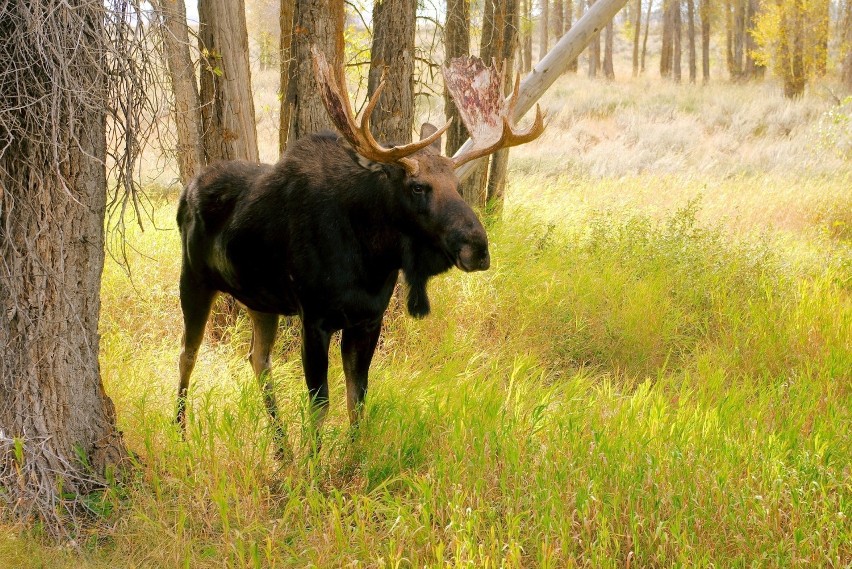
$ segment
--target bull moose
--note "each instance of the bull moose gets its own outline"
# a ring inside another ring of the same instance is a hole
[[[185,428],[185,400],[190,377],[214,298],[221,292],[230,294],[245,306],[253,324],[250,361],[263,392],[265,404],[280,440],[282,430],[270,376],[270,356],[280,315],[299,315],[301,322],[301,357],[317,434],[328,407],[327,367],[330,336],[342,329],[341,348],[350,423],[357,425],[367,390],[369,368],[380,334],[384,314],[401,270],[407,284],[407,310],[413,317],[425,317],[430,310],[426,287],[428,279],[455,266],[466,272],[489,269],[490,259],[486,232],[476,215],[460,196],[455,168],[468,161],[536,138],[544,130],[540,109],[531,127],[522,133],[509,125],[518,83],[511,100],[502,99],[502,73],[474,58],[455,59],[443,72],[475,145],[470,151],[450,159],[440,155],[440,137],[450,123],[439,129],[425,124],[418,142],[397,146],[382,146],[371,135],[369,119],[384,86],[383,80],[357,124],[346,93],[342,70],[337,78],[322,55],[314,51],[314,65],[326,109],[340,134],[324,133],[309,135],[291,144],[275,166],[228,160],[210,165],[188,184],[180,198],[177,215],[182,243],[180,300],[184,321],[183,349],[180,356],[177,422]]]

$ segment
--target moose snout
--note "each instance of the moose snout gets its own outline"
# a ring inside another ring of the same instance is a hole
[[[459,250],[456,259],[456,265],[462,270],[466,272],[481,271],[487,270],[490,266],[490,254],[488,248],[487,240],[483,239],[482,241],[464,243]]]

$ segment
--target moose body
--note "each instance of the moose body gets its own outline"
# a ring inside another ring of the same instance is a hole
[[[185,326],[180,366],[177,420],[184,427],[186,393],[212,303],[219,292],[229,293],[247,307],[253,326],[250,360],[281,443],[283,432],[269,375],[271,351],[280,315],[297,315],[301,318],[302,364],[311,401],[317,435],[328,406],[327,374],[329,341],[332,333],[342,330],[341,347],[350,423],[357,424],[367,389],[369,368],[381,330],[382,320],[401,269],[408,287],[407,309],[414,317],[424,317],[430,310],[426,287],[428,279],[455,266],[465,271],[486,270],[490,263],[486,232],[475,214],[459,195],[456,167],[502,148],[530,142],[545,128],[540,110],[528,131],[518,132],[510,121],[518,95],[518,78],[511,99],[502,99],[503,73],[475,58],[456,58],[444,71],[446,83],[475,142],[469,150],[447,159],[439,154],[442,130],[425,123],[419,142],[386,148],[373,139],[368,120],[385,84],[381,82],[357,124],[344,89],[320,52],[314,51],[314,67],[325,107],[341,135],[313,134],[293,143],[275,166],[225,161],[207,167],[186,188],[180,199],[177,218],[183,245],[180,297]],[[282,443],[278,453],[287,453]]]
[[[419,175],[410,177],[401,165],[372,162],[360,156],[335,134],[310,135],[296,142],[274,166],[235,161],[215,163],[204,170],[189,184],[179,200],[178,217],[183,249],[180,295],[185,324],[184,351],[182,355],[178,418],[183,423],[183,400],[212,302],[218,292],[229,293],[246,306],[253,322],[251,362],[263,388],[269,413],[276,419],[277,411],[267,369],[279,315],[299,315],[302,327],[302,361],[309,393],[321,419],[328,401],[327,372],[329,338],[334,332],[342,330],[341,346],[351,422],[357,422],[359,408],[367,391],[367,372],[380,332],[382,320],[401,269],[408,285],[408,311],[418,318],[429,313],[426,280],[455,266],[467,271],[488,269],[489,259],[486,232],[470,207],[460,197],[451,161],[436,154],[431,147],[419,151]]]

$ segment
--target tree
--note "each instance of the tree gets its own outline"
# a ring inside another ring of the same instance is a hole
[[[613,37],[614,33],[612,21],[609,21],[605,29],[605,33],[603,67],[602,67],[604,75],[609,80],[614,79],[613,56]]]
[[[549,51],[549,35],[550,19],[549,6],[550,0],[540,0],[540,7],[541,5],[539,48],[539,60]]]
[[[690,83],[695,83],[697,74],[696,51],[695,20],[695,15],[694,0],[687,0],[687,19],[688,53],[689,75]]]
[[[573,6],[574,0],[565,0],[566,13],[565,18],[564,33],[567,33],[572,28],[574,16],[573,11]],[[576,73],[578,69],[578,61],[575,57],[569,64],[567,68],[568,71]],[[582,0],[581,1],[582,6]]]
[[[133,200],[131,175],[138,157],[138,138],[152,109],[147,106],[144,78],[153,76],[147,56],[149,45],[138,4],[122,2],[113,12],[113,4],[80,0],[41,0],[38,10],[20,2],[0,4],[0,55],[5,67],[0,82],[0,233],[0,413],[0,501],[7,512],[28,521],[38,516],[50,530],[61,534],[64,522],[83,509],[81,496],[108,484],[112,473],[118,473],[127,454],[115,424],[115,409],[103,386],[98,365],[100,281],[103,266],[107,179],[114,179],[128,191],[115,197],[119,206]],[[106,167],[108,145],[116,167],[108,177]]]
[[[416,0],[384,0],[373,4],[373,36],[368,84],[368,96],[372,97],[380,83],[383,73],[385,73],[385,88],[371,118],[372,133],[381,141],[393,141],[399,143],[407,143],[411,141],[414,116],[414,94],[413,89]]]
[[[292,111],[288,138],[292,140],[307,134],[324,129],[333,129],[333,125],[328,117],[319,93],[319,88],[313,70],[310,52],[311,46],[315,45],[325,56],[330,65],[341,74],[339,84],[343,84],[343,34],[344,16],[343,3],[335,0],[296,0],[291,62],[288,73],[288,86],[287,99]]]
[[[639,75],[640,63],[639,57],[640,53],[639,49],[641,28],[642,20],[641,16],[642,6],[642,0],[636,0],[636,5],[634,17],[633,38],[633,50],[632,54],[633,76],[636,77]]]
[[[172,115],[175,123],[177,141],[176,154],[182,185],[186,185],[206,162],[202,136],[199,92],[196,80],[196,70],[190,55],[186,9],[184,0],[155,0],[152,4],[158,13],[163,49],[167,64],[174,103]]]
[[[446,7],[446,18],[444,30],[444,41],[447,60],[468,55],[470,51],[470,19],[467,0],[447,0]],[[446,87],[444,93],[446,119],[453,121],[446,134],[446,155],[452,156],[469,136],[456,107]]]
[[[845,31],[843,39],[843,44],[845,52],[841,74],[843,83],[849,91],[852,91],[852,0],[846,0],[845,5],[844,27]]]
[[[661,37],[660,76],[668,79],[672,77],[674,50],[674,35],[675,21],[674,17],[675,5],[680,0],[663,0],[663,17]]]
[[[647,11],[645,21],[645,30],[643,39],[640,66],[640,72],[644,73],[645,69],[645,64],[650,23],[650,18],[653,4],[653,0],[648,0]]]
[[[700,0],[700,5],[699,9],[701,24],[702,46],[702,68],[703,84],[709,83],[710,77],[710,51],[711,17],[710,0]]]
[[[563,0],[553,0],[553,11],[551,21],[552,21],[553,35],[558,39],[565,33],[564,5]]]
[[[726,0],[724,7],[726,18],[726,59],[730,76],[735,80],[747,80],[763,76],[764,67],[755,60],[756,45],[754,38],[759,4],[759,0]]]
[[[600,49],[600,32],[596,32],[592,38],[589,47],[588,54],[589,58],[588,63],[588,77],[593,78],[597,76],[597,73],[601,66]],[[588,5],[590,9],[597,0],[588,0]]]
[[[291,106],[287,96],[289,78],[288,73],[291,62],[291,52],[295,5],[295,0],[280,0],[279,23],[280,34],[279,47],[279,87],[278,94],[280,102],[279,125],[279,153],[283,154],[286,148],[290,126]]]
[[[254,107],[248,56],[248,40],[243,0],[206,0],[199,3],[199,39],[202,53],[207,61],[202,69],[200,94],[202,103],[203,141],[207,161],[240,159],[258,162],[258,151]]]

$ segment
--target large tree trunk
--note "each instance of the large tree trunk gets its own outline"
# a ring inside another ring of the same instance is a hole
[[[677,0],[663,0],[663,14],[660,65],[660,75],[664,78],[671,78],[673,66],[674,48],[674,10]]]
[[[334,127],[328,116],[320,96],[319,86],[314,75],[310,49],[313,44],[324,54],[332,69],[339,70],[341,83],[343,78],[343,47],[344,3],[336,0],[296,0],[296,9],[292,50],[293,54],[289,71],[288,93],[287,97],[292,109],[289,139],[294,140],[307,134]]]
[[[644,73],[645,69],[645,65],[648,39],[653,0],[648,0],[647,11],[645,21],[645,28],[643,40],[642,47],[640,62],[640,72]]]
[[[539,61],[549,50],[549,37],[550,17],[549,8],[550,0],[540,0],[541,12],[539,44]]]
[[[687,16],[688,20],[687,25],[688,47],[689,81],[694,84],[696,82],[697,74],[696,49],[695,20],[695,15],[694,0],[687,0]]]
[[[386,82],[384,90],[371,118],[371,128],[374,135],[379,141],[392,141],[398,143],[407,143],[411,141],[414,116],[414,94],[413,89],[416,0],[385,0],[374,3],[373,16],[373,36],[368,84],[368,96],[372,97],[379,85],[384,71]]]
[[[642,0],[636,0],[636,4],[634,20],[634,26],[633,31],[634,35],[633,40],[632,63],[632,70],[633,77],[637,77],[640,69],[640,50],[639,52],[642,17],[641,19],[642,4]]]
[[[0,6],[0,44],[7,46],[38,45],[38,49],[6,49],[4,84],[13,86],[0,94],[0,191],[0,441],[0,509],[27,519],[37,515],[55,531],[80,502],[80,496],[105,484],[104,475],[127,455],[115,425],[115,410],[101,383],[98,360],[99,338],[100,281],[104,259],[104,220],[106,199],[105,138],[106,80],[104,53],[110,45],[104,29],[106,11],[103,3],[67,0],[42,3],[40,10],[30,10],[21,3]]]
[[[280,30],[279,53],[279,88],[278,93],[280,101],[279,128],[279,153],[283,154],[287,145],[290,126],[291,104],[287,97],[289,77],[289,67],[291,63],[292,49],[291,51],[295,9],[295,0],[280,0],[279,25]]]
[[[470,52],[470,19],[467,0],[447,0],[446,19],[444,30],[444,42],[447,61],[457,57],[467,56]],[[452,156],[469,136],[469,135],[453,101],[445,87],[444,94],[446,120],[454,120],[446,133],[446,156]]]
[[[604,46],[605,44],[603,63],[603,72],[606,78],[610,80],[614,79],[613,54],[613,45],[614,37],[613,22],[610,20],[605,29],[605,39]]]
[[[199,3],[199,15],[200,23],[199,38],[202,50],[206,50],[207,56],[206,66],[201,75],[201,91],[204,145],[207,161],[239,159],[258,162],[258,150],[253,97],[248,56],[248,41],[243,0],[205,0]]]
[[[711,16],[710,0],[700,0],[700,12],[702,39],[702,68],[703,84],[709,83],[710,77],[710,42],[711,24],[710,20]]]
[[[194,65],[190,56],[188,27],[184,0],[153,0],[152,5],[160,12],[161,26],[161,34],[174,100],[173,118],[175,122],[177,143],[176,154],[181,181],[185,187],[205,163],[204,147],[202,143],[201,116],[199,94]]]

